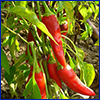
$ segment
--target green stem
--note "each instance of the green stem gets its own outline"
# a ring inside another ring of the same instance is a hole
[[[51,12],[48,7],[45,1],[42,1],[42,3],[44,7],[46,13],[51,13]]]
[[[41,68],[41,69],[43,73],[44,78],[45,80],[46,92],[47,98],[49,96],[47,83],[45,73],[43,69],[42,62],[42,60],[40,60],[40,63],[39,61]]]
[[[44,33],[42,31],[42,39],[43,43],[42,44],[43,54],[45,55],[46,54],[45,43]]]
[[[36,37],[40,44],[42,44],[42,41],[38,34],[35,26],[33,24],[33,26],[35,33]]]
[[[30,43],[29,45],[30,41],[27,46],[27,51],[30,63],[31,62],[33,62],[33,59],[30,53],[30,48],[29,50]],[[32,40],[32,42],[33,42],[33,41]]]
[[[11,1],[13,6],[15,7],[16,5],[15,6],[14,1]]]
[[[54,15],[49,9],[45,1],[42,1],[42,3],[44,7],[45,11],[45,15],[47,16]]]
[[[21,36],[21,35],[15,32],[3,24],[2,25],[6,28],[12,33],[16,35],[26,43],[28,44],[28,42],[22,37]]]
[[[32,8],[35,13],[34,6],[34,1],[32,1]]]
[[[32,65],[34,65],[35,62],[35,71],[36,73],[39,73],[41,70],[40,70],[40,67],[38,66],[38,63],[37,63],[36,51],[34,46],[35,46],[33,41],[29,42],[29,46],[28,46],[28,55],[29,55],[29,60],[32,61]],[[32,51],[32,57],[29,51],[29,46],[31,47],[31,51]],[[33,57],[33,58],[32,58]]]
[[[40,21],[42,21],[41,16],[40,8],[39,3],[39,1],[37,1],[37,5],[39,16]]]
[[[76,52],[77,52],[77,49],[73,42],[71,41],[72,40],[67,37],[63,35],[60,36],[64,37],[71,42]]]
[[[42,40],[39,37],[34,26],[34,31],[32,31],[32,29],[29,30],[30,30],[32,34],[40,54],[41,53],[42,54],[42,51],[40,50],[40,45],[42,44]],[[36,40],[38,40],[38,42]],[[40,42],[38,43],[38,42]],[[41,43],[39,44],[39,43]],[[35,31],[35,32],[34,32]],[[35,35],[36,35],[36,36]]]
[[[69,50],[78,58],[79,61],[82,63],[83,66],[84,64],[80,57],[77,55],[78,54],[74,52],[68,44],[66,44],[67,47],[64,48],[66,48]],[[68,47],[68,48],[67,47]],[[66,51],[67,52],[67,51]]]
[[[45,58],[43,61],[43,65],[45,70],[46,76],[48,83],[50,80],[50,78],[48,72],[47,64],[47,60]]]

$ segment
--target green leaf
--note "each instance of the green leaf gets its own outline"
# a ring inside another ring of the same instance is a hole
[[[94,45],[97,46],[99,46],[99,38],[95,43]]]
[[[17,86],[17,84],[11,83],[10,86],[10,88],[11,98],[13,98],[14,94],[17,98],[18,100],[18,96],[16,92]]]
[[[5,74],[5,78],[9,85],[12,83],[16,69],[14,66],[11,66],[10,69],[10,73],[9,75],[6,71]]]
[[[83,17],[84,19],[87,15],[87,8],[84,6],[80,5],[78,9],[80,13]]]
[[[23,72],[19,72],[19,73],[16,77],[16,82],[18,86],[18,88],[22,89],[21,88],[24,82]]]
[[[15,5],[18,6],[20,5],[20,1],[15,1]]]
[[[95,11],[95,9],[93,4],[91,2],[90,6],[93,11],[94,13]]]
[[[99,13],[99,8],[96,4],[95,10],[94,19],[95,20]]]
[[[99,4],[99,1],[95,1],[94,0],[95,4]]]
[[[9,38],[10,40],[9,47],[10,49],[10,53],[14,60],[16,60],[15,53],[15,47],[16,35],[15,34],[11,34]]]
[[[83,61],[84,59],[84,53],[83,49],[77,47],[77,54]]]
[[[1,22],[1,39],[6,31],[6,29],[2,24]]]
[[[3,42],[1,47],[3,47],[9,45],[10,40],[8,35],[7,37],[6,35],[6,38]]]
[[[62,5],[61,1],[59,1],[57,2],[58,6],[57,12],[59,12],[63,10],[64,8],[63,3]]]
[[[33,11],[27,9],[27,8],[21,6],[18,6],[11,8],[10,11],[15,13],[26,19],[30,22],[35,25],[42,31],[47,35],[57,44],[57,43],[54,39],[53,37],[49,32],[45,25],[41,22],[39,20],[36,15]]]
[[[66,12],[66,16],[68,23],[68,27],[69,25],[68,29],[68,33],[73,33],[72,30],[71,25],[69,24],[73,23],[73,25],[75,21],[73,11],[73,7],[70,1],[61,1],[62,5],[63,5]]]
[[[88,87],[92,84],[95,77],[95,71],[93,65],[85,62],[84,63],[83,75],[85,83]]]
[[[14,21],[14,16],[10,16],[9,18],[8,16],[7,22],[7,26],[10,27],[13,25]]]
[[[75,71],[75,67],[76,68],[71,56],[70,56],[68,52],[67,51],[68,58],[69,56],[70,64],[71,68]]]
[[[2,66],[9,75],[10,73],[9,65],[6,55],[2,49],[1,50],[1,68]]]
[[[19,43],[17,39],[15,41],[15,47],[16,51],[20,52],[18,51],[20,51]]]
[[[20,6],[26,7],[27,3],[27,1],[20,1]]]
[[[78,9],[80,13],[83,17],[84,18],[82,22],[86,22],[87,19],[92,15],[92,11],[91,7],[88,7],[88,9],[84,6],[80,5]]]
[[[1,3],[1,7],[2,9],[5,5],[7,1],[5,1]]]
[[[88,23],[84,23],[85,25],[85,29],[87,30],[80,34],[82,35],[80,39],[85,40],[90,36],[91,38],[93,31],[92,25],[91,27]]]
[[[23,95],[25,98],[26,99],[41,99],[41,96],[40,91],[34,77],[32,76],[29,81],[26,85],[25,89],[23,93]]]
[[[70,1],[73,7],[74,8],[77,4],[78,1]]]
[[[30,69],[27,69],[23,71],[23,77],[24,79],[29,75],[30,71]]]
[[[21,70],[25,70],[29,69],[26,64],[23,64],[19,67],[17,67]]]
[[[84,53],[83,49],[76,47],[77,52],[76,53],[78,57],[76,59],[76,64],[78,68],[78,69],[82,69],[84,66],[83,59],[84,61]],[[82,73],[81,74],[82,76]]]
[[[60,93],[60,99],[70,99],[68,97],[63,94]]]

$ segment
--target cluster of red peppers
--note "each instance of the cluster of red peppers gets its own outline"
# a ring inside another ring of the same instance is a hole
[[[74,71],[66,61],[64,54],[62,43],[61,36],[61,31],[65,30],[65,31],[67,30],[68,32],[68,24],[60,25],[59,24],[57,20],[56,16],[51,13],[50,12],[48,16],[48,14],[44,14],[46,15],[42,17],[42,22],[44,23],[48,30],[51,34],[55,40],[58,44],[58,45],[50,38],[49,37],[52,49],[52,53],[48,55],[47,62],[48,72],[51,79],[55,80],[55,81],[58,85],[61,89],[62,87],[61,79],[70,89],[71,89],[76,92],[84,95],[93,96],[95,95],[94,91],[90,89],[90,88],[83,84]],[[46,99],[46,91],[44,79],[42,71],[38,72],[40,73],[35,73],[35,78],[37,83],[39,87],[42,98],[42,99]],[[28,38],[27,42],[31,41],[34,41],[34,39],[30,31],[29,30]],[[29,80],[32,76],[33,66],[31,66],[30,72],[27,82],[29,81]],[[54,63],[51,63],[50,61],[50,57],[53,57]],[[66,30],[62,28],[65,25],[67,26]],[[47,13],[48,9],[46,10],[45,8],[45,13]],[[66,35],[67,32],[64,32],[63,35]],[[43,1],[43,5],[46,5],[44,4],[45,2]],[[38,33],[40,34],[40,29]],[[38,62],[39,68],[40,66]],[[27,50],[26,53],[27,55]],[[57,61],[59,62],[54,62]]]

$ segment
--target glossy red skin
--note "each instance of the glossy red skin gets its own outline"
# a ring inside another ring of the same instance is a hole
[[[40,90],[41,96],[42,99],[46,99],[46,92],[45,81],[43,75],[43,73],[41,72],[37,73],[35,73],[35,78],[38,86]]]
[[[60,25],[61,32],[62,31],[68,31],[68,23],[66,19],[65,24]],[[60,34],[62,34],[62,35],[66,36],[67,32],[64,32]],[[64,37],[61,38],[66,39]]]
[[[43,73],[41,72],[37,73],[35,73],[35,79],[37,83],[37,85],[38,85],[40,90],[41,96],[42,99],[46,99],[46,94],[45,81],[43,75]],[[33,74],[33,66],[31,66],[30,69],[30,73],[28,77],[28,79],[26,83],[26,85],[32,76]],[[40,66],[40,64],[38,63],[39,68]]]
[[[47,64],[48,68],[48,72],[51,79],[54,79],[60,88],[62,88],[62,84],[60,79],[57,73],[57,63],[54,63],[52,64],[48,62]],[[50,56],[48,54],[47,62],[49,60]]]
[[[55,40],[59,45],[57,45],[50,37],[50,42],[55,55],[60,64],[65,67],[65,63],[66,63],[65,59],[64,54],[62,43],[61,37],[61,33],[59,24],[55,15],[51,15],[49,16],[44,16],[42,19],[42,21],[45,25],[54,38]]]
[[[69,88],[78,93],[89,96],[94,96],[95,95],[94,91],[89,88],[83,84],[77,76],[76,74],[71,67],[70,67],[67,63],[65,68],[64,66],[64,68],[57,71],[58,74],[61,79],[62,81],[63,79],[63,81]]]

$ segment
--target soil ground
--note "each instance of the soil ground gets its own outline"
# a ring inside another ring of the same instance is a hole
[[[93,96],[88,99],[99,99],[99,48],[98,46],[94,46],[94,42],[92,38],[89,37],[86,41],[84,41],[80,40],[80,36],[79,34],[76,42],[76,46],[83,49],[85,53],[85,57],[84,61],[89,63],[93,65],[95,70],[95,75],[96,73],[94,81],[90,88],[93,89],[96,94],[96,96]],[[11,96],[9,87],[4,77],[4,70],[2,67],[1,72],[1,99],[11,99]],[[26,48],[26,44],[20,39],[19,38],[20,44],[20,52],[16,53],[16,57],[19,57],[24,51],[25,53]],[[4,48],[3,49],[4,51],[7,56],[8,60],[9,62],[10,60],[10,65],[9,63],[10,67],[13,63],[13,61],[10,54],[9,47],[7,46]],[[19,99],[24,99],[24,97],[22,95],[23,89],[24,91],[25,84],[24,82],[21,90],[17,89],[17,92]],[[92,17],[91,19],[90,19],[97,28],[99,31],[99,17],[95,20],[97,21],[93,21]],[[74,92],[68,88],[62,83],[63,84],[63,88],[66,90],[67,89],[69,94],[72,95]],[[20,34],[26,39],[27,39],[27,35],[23,32]],[[77,98],[80,99],[84,99],[81,97]],[[16,99],[15,95],[13,98],[14,99]]]

